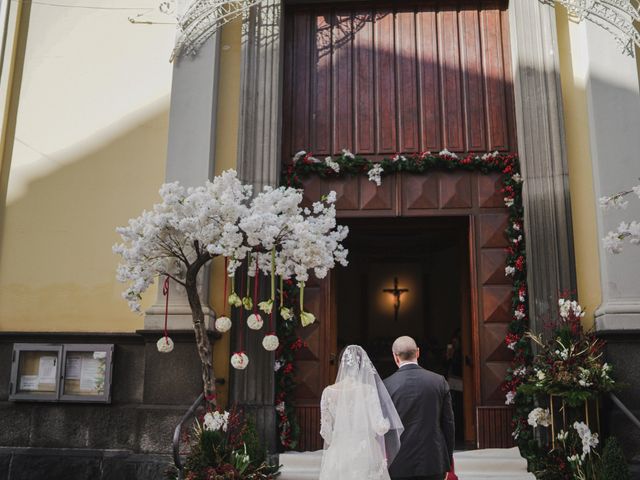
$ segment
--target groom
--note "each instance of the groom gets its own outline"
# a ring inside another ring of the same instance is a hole
[[[454,447],[455,430],[451,399],[448,385],[444,377],[420,367],[417,362],[420,352],[413,338],[404,336],[396,339],[392,347],[393,357],[399,368],[397,372],[385,379],[384,383],[394,403],[405,429],[401,437],[401,447],[389,469],[392,480],[442,480],[449,470]]]

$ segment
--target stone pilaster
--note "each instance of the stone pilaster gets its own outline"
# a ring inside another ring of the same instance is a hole
[[[282,2],[278,0],[266,0],[251,10],[243,19],[240,112],[238,140],[238,170],[241,181],[254,185],[254,192],[260,192],[265,185],[274,186],[278,184],[280,164],[282,49]],[[274,354],[263,349],[262,344],[263,332],[253,332],[246,328],[242,332],[245,349],[250,359],[250,365],[246,370],[232,372],[231,396],[233,400],[243,407],[255,417],[257,427],[269,451],[276,451],[276,422],[274,406]],[[235,329],[234,343],[237,349],[241,342],[238,329]],[[261,287],[261,292],[269,291],[266,281]]]
[[[525,181],[523,193],[527,247],[528,279],[532,328],[539,329],[546,320],[556,317],[558,293],[567,290],[575,290],[576,286],[568,179],[568,171],[566,159],[555,16],[553,7],[538,0],[517,0],[510,2],[509,9],[518,145]]]
[[[195,57],[186,57],[177,59],[174,64],[172,84],[166,169],[166,182],[180,181],[184,186],[198,186],[214,176],[216,133],[216,120],[219,68],[219,33],[216,33],[204,44]],[[191,312],[184,289],[173,282],[170,292],[169,315],[168,325],[170,329],[192,329]],[[146,311],[144,328],[154,330],[163,328],[164,322],[165,301],[160,287],[155,304]],[[208,267],[201,272],[199,287],[200,295],[209,327],[213,328],[214,313],[209,306],[209,290],[208,286],[209,272]]]

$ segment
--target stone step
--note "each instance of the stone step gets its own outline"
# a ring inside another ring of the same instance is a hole
[[[456,467],[456,473],[460,480],[488,480],[492,479],[517,480],[535,480],[534,476],[527,472],[527,462],[521,457],[518,448],[509,449],[490,449],[455,452],[454,456]],[[313,452],[294,452],[280,455],[280,463],[283,467],[279,480],[318,480],[322,456],[322,450]]]

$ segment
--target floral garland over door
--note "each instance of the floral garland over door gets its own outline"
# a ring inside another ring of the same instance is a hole
[[[531,361],[530,341],[525,337],[528,324],[528,305],[526,275],[526,264],[522,196],[522,179],[517,154],[495,152],[480,154],[469,153],[463,156],[444,150],[438,153],[425,152],[420,154],[404,155],[398,154],[391,158],[376,162],[344,150],[341,155],[320,160],[304,150],[294,156],[292,164],[283,167],[282,184],[289,187],[303,188],[302,180],[314,175],[324,178],[341,178],[351,175],[367,175],[370,180],[380,186],[386,176],[399,172],[414,174],[427,174],[435,170],[446,171],[460,170],[465,171],[478,171],[485,174],[493,172],[501,173],[503,199],[509,214],[509,221],[505,234],[509,242],[506,261],[505,274],[513,281],[512,298],[513,317],[505,340],[507,347],[515,353],[504,384],[507,405],[515,404],[515,392],[523,379],[518,375]],[[276,406],[278,413],[281,446],[292,449],[297,439],[297,426],[293,417],[293,390],[295,386],[295,367],[293,350],[301,347],[299,340],[290,329],[289,342],[284,344],[277,358]],[[513,430],[526,423],[530,409],[528,405],[517,405],[513,423]],[[279,329],[292,323],[281,319]],[[524,433],[516,440],[521,441],[529,440]]]

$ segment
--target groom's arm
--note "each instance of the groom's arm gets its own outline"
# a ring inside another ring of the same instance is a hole
[[[452,406],[452,402],[448,384],[443,377],[444,388],[444,392],[441,415],[441,427],[444,434],[447,445],[448,452],[450,459],[453,455],[455,446],[455,419]]]

